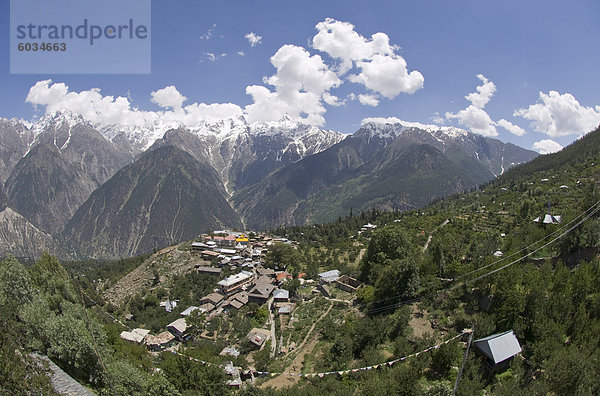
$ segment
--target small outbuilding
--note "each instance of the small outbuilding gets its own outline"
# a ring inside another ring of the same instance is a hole
[[[559,224],[562,222],[562,218],[560,215],[556,215],[546,214],[542,220],[540,216],[536,218],[532,221],[538,223],[542,222],[544,224]]]
[[[273,294],[274,298],[274,302],[288,302],[289,300],[289,291],[284,289],[276,289]]]
[[[495,334],[473,341],[474,345],[481,355],[483,355],[485,359],[487,368],[491,371],[495,371],[500,370],[508,366],[511,358],[521,352],[522,350],[518,340],[512,329],[503,333]]]

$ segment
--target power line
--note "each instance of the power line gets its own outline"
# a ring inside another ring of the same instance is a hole
[[[479,280],[494,274],[519,262],[543,249],[569,233],[589,219],[600,210],[600,201],[581,214],[587,213],[590,209],[594,209],[566,231],[545,244],[513,261],[487,273],[472,279],[463,281],[459,283],[437,291],[433,291],[427,294],[423,295],[407,300],[385,306],[372,309],[365,312],[367,314],[376,313],[386,311],[399,306],[419,301],[424,298],[439,295],[454,290],[459,287]],[[402,296],[396,296],[381,301],[397,298]],[[493,264],[496,264],[505,260],[498,260]],[[544,238],[536,242],[537,243],[548,238]],[[575,218],[579,218],[582,216],[580,215]],[[574,223],[572,221],[567,224]]]
[[[397,303],[391,304],[381,307],[374,308],[365,312],[367,314],[386,311],[392,308],[408,304],[422,300],[424,298],[441,294],[455,289],[460,286],[473,282],[491,275],[520,261],[532,255],[553,243],[575,229],[586,221],[600,210],[600,200],[593,205],[557,230],[525,247],[518,251],[484,266],[455,278],[455,280],[462,279],[479,271],[485,269],[502,262],[509,258],[514,256],[532,247],[556,234],[580,218],[585,215],[585,217],[560,235],[542,246],[495,270],[473,279],[464,281],[457,284],[416,297],[408,300],[404,300]],[[370,304],[402,298],[401,294],[363,304],[358,306],[358,308],[363,308]]]
[[[480,271],[490,267],[531,248],[541,242],[549,238],[558,233],[584,215],[589,211],[593,209],[596,211],[600,208],[600,201],[593,205],[585,211],[581,213],[569,222],[561,226],[551,233],[527,246],[522,248],[518,251],[512,253],[502,258],[484,266],[478,268],[455,278],[456,279],[461,279]]]
[[[273,372],[263,371],[257,371],[257,375],[266,375],[275,376],[283,374],[290,376],[307,377],[321,377],[327,375],[337,374],[342,375],[350,373],[355,373],[361,371],[376,369],[383,366],[391,366],[397,363],[417,356],[421,354],[429,352],[436,349],[457,339],[468,333],[471,333],[471,340],[473,329],[465,329],[463,332],[451,338],[422,350],[406,356],[388,361],[378,364],[351,369],[347,369],[328,372],[298,373]],[[173,350],[159,352],[169,352],[202,364],[222,368],[226,366],[222,364],[217,364],[199,359],[193,357]],[[125,325],[113,316],[107,312],[88,295],[83,292],[79,287],[80,295],[82,297],[82,293],[112,319],[123,326],[130,329],[129,327]],[[87,310],[84,305],[84,310],[86,310],[86,318],[87,316]],[[87,318],[88,322],[89,327],[89,318]],[[92,332],[88,327],[88,331]]]

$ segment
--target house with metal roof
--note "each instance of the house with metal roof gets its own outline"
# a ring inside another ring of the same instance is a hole
[[[187,324],[185,318],[180,318],[176,320],[167,325],[167,330],[172,333],[175,337],[176,338],[181,341],[188,337],[186,335],[186,330],[187,330],[189,326]]]
[[[180,315],[184,316],[188,316],[194,311],[200,308],[196,306],[190,306],[180,313]]]
[[[252,282],[254,278],[254,274],[250,272],[246,271],[241,271],[240,273],[230,276],[218,282],[218,284],[223,294],[229,295],[238,291],[244,286]]]
[[[475,348],[486,358],[486,366],[493,371],[503,368],[507,365],[512,357],[520,353],[522,350],[518,340],[512,329],[503,333],[494,334],[484,338],[473,341]]]
[[[319,278],[320,283],[332,283],[337,281],[340,277],[340,271],[338,270],[331,270],[318,274]]]
[[[276,289],[273,294],[274,298],[274,302],[288,302],[289,300],[289,291],[284,289]]]
[[[266,340],[270,338],[270,331],[265,329],[254,328],[248,333],[247,338],[251,343],[260,348],[261,348],[266,341]]]

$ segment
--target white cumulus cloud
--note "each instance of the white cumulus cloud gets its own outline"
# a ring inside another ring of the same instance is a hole
[[[469,105],[466,109],[461,110],[456,113],[447,112],[445,115],[447,119],[456,119],[458,123],[468,128],[471,132],[485,136],[492,137],[497,136],[498,133],[495,127],[495,123],[484,110],[473,105]]]
[[[526,108],[517,109],[513,115],[525,118],[531,121],[531,127],[535,130],[553,137],[565,136],[574,134],[579,135],[583,135],[597,127],[600,123],[600,106],[590,107],[583,106],[576,100],[574,96],[568,93],[562,94],[556,91],[549,91],[548,95],[542,92],[539,93],[539,102]]]
[[[187,98],[179,93],[179,92],[175,87],[171,85],[153,92],[151,92],[152,102],[155,103],[161,107],[168,109],[168,108],[177,109],[181,108],[183,103]]]
[[[388,36],[384,33],[379,32],[372,35],[370,39],[364,37],[355,31],[355,27],[350,23],[327,18],[326,20],[317,24],[316,28],[318,32],[313,38],[312,47],[327,54],[340,62],[336,70],[341,77],[355,67],[360,71],[347,77],[349,81],[364,85],[368,90],[387,98],[392,99],[401,93],[407,93],[411,94],[423,87],[424,79],[423,75],[417,71],[408,71],[406,60],[395,52],[400,48],[390,44]],[[375,100],[369,100],[361,103],[371,105]],[[370,95],[373,99],[375,95]]]
[[[468,94],[465,98],[469,101],[475,106],[483,109],[493,96],[496,91],[496,87],[494,83],[481,74],[478,74],[476,77],[482,81],[482,85],[476,87],[476,92]]]
[[[504,119],[501,119],[495,124],[505,129],[511,133],[517,136],[522,136],[526,133],[524,129]]]
[[[360,61],[356,64],[361,70],[360,74],[348,76],[351,82],[360,83],[370,90],[376,92],[389,99],[392,99],[401,93],[407,93],[411,94],[423,87],[424,78],[420,72],[416,71],[408,72],[406,62],[401,56],[395,56],[375,55],[370,61]]]
[[[372,35],[370,40],[362,36],[355,31],[355,26],[348,22],[338,21],[328,17],[326,20],[317,24],[316,28],[319,32],[313,37],[312,44],[313,48],[328,54],[333,58],[341,61],[339,68],[340,74],[344,74],[353,67],[353,61],[358,61],[369,59],[378,54],[387,55],[392,55],[398,47],[390,45],[388,36],[384,33],[376,33]]]
[[[257,45],[261,43],[262,38],[263,37],[259,35],[254,33],[255,32],[250,32],[245,35],[245,37],[248,41],[251,47],[255,47]]]
[[[216,27],[216,24],[213,24],[207,31],[206,33],[200,36],[200,40],[209,40],[212,36]]]
[[[358,99],[361,104],[375,107],[379,104],[379,100],[378,100],[377,96],[365,94],[358,94]]]
[[[246,87],[246,93],[252,96],[254,102],[244,108],[249,121],[261,121],[276,120],[287,114],[292,118],[299,119],[313,125],[323,125],[325,121],[323,115],[326,111],[321,100],[325,99],[330,102],[335,101],[334,97],[328,94],[329,90],[340,85],[341,81],[336,74],[328,68],[319,55],[312,55],[304,48],[292,45],[283,45],[271,59],[271,63],[277,70],[274,75],[264,78],[264,83],[273,87],[273,90],[264,86],[254,85]]]
[[[548,154],[556,152],[562,150],[563,147],[558,143],[550,139],[544,139],[546,140],[541,140],[534,143],[532,147],[533,147],[533,149],[541,153],[542,154]]]
[[[496,128],[498,126],[517,136],[521,136],[526,133],[524,129],[505,119],[501,119],[495,122],[484,109],[496,92],[496,87],[494,83],[486,78],[483,74],[478,74],[477,78],[483,83],[476,87],[476,92],[470,93],[464,97],[472,104],[456,113],[448,112],[444,113],[447,120],[456,120],[461,125],[467,128],[473,133],[491,137],[498,136],[498,132]],[[436,122],[441,120],[441,116],[435,115]]]
[[[151,100],[166,109],[171,107],[172,111],[142,111],[132,107],[128,97],[103,96],[99,88],[95,88],[78,92],[70,91],[68,86],[63,83],[53,83],[51,79],[38,82],[30,88],[26,101],[36,106],[45,106],[45,113],[50,114],[61,111],[70,111],[81,115],[92,124],[109,125],[113,124],[134,125],[138,126],[150,124],[159,119],[170,121],[183,125],[192,126],[203,120],[215,120],[242,115],[243,111],[238,105],[227,103],[193,103],[182,108],[182,104],[187,99],[173,86],[168,86],[151,93]]]

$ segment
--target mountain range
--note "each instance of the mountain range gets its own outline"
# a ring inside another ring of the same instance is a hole
[[[63,258],[76,257],[114,258],[135,255],[195,237],[199,233],[218,228],[265,229],[278,226],[327,221],[356,210],[373,207],[404,210],[422,206],[439,197],[467,190],[492,179],[515,165],[535,158],[537,153],[501,141],[472,134],[458,128],[397,123],[369,122],[350,135],[306,125],[286,117],[276,122],[249,123],[242,117],[209,122],[203,121],[192,127],[157,122],[151,126],[92,125],[80,116],[69,112],[46,115],[32,123],[0,119],[0,216],[3,220],[0,226],[0,255],[37,256],[44,250]]]

